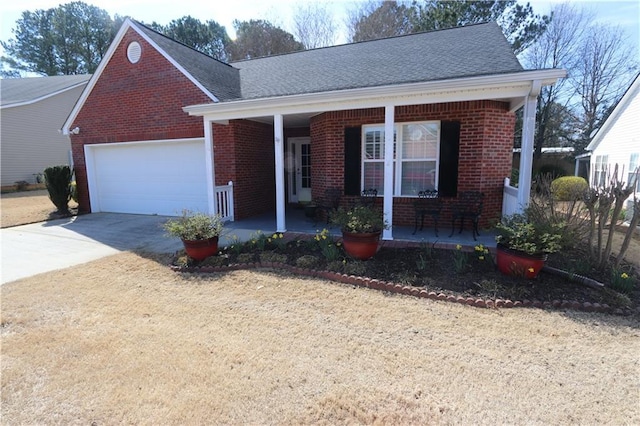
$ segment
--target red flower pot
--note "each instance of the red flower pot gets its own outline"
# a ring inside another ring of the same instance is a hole
[[[497,266],[500,272],[506,275],[516,276],[531,279],[535,278],[542,269],[547,256],[546,254],[536,254],[532,255],[516,250],[511,249],[501,244],[497,244],[497,254],[496,258]]]
[[[182,240],[187,255],[195,260],[200,261],[204,259],[213,255],[217,254],[218,250],[218,237],[214,237],[209,239],[203,240]]]
[[[361,260],[366,260],[374,256],[377,251],[381,232],[367,233],[352,233],[343,231],[343,244],[346,253],[352,257]]]

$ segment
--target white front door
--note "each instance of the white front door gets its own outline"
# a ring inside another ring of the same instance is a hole
[[[288,172],[288,178],[289,202],[300,202],[311,201],[311,149],[309,137],[288,138],[288,151],[287,156],[288,162],[287,166]]]

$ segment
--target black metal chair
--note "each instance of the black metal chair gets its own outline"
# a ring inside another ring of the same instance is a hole
[[[325,212],[327,224],[330,222],[330,215],[334,212],[339,208],[342,194],[342,188],[333,187],[331,188],[327,188],[325,191],[324,197],[317,202],[318,209]]]
[[[371,189],[366,189],[362,190],[360,198],[358,202],[358,204],[363,206],[372,207],[376,204],[375,203],[377,196],[378,191],[374,188],[369,188]]]
[[[415,226],[412,234],[415,235],[418,229],[418,220],[420,220],[420,231],[423,230],[425,214],[432,217],[434,224],[435,235],[438,236],[438,220],[443,206],[441,198],[439,198],[437,190],[425,190],[423,191],[419,191],[418,198],[414,202],[415,216]]]
[[[452,220],[452,228],[450,236],[453,236],[456,220],[460,220],[460,228],[459,233],[462,232],[464,225],[464,220],[467,218],[471,220],[472,224],[472,229],[474,241],[479,234],[478,229],[478,224],[479,218],[482,212],[484,195],[483,193],[476,191],[466,191],[460,193],[457,199],[453,200],[451,204]]]

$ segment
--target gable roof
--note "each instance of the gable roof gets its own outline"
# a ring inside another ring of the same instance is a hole
[[[598,130],[589,144],[585,149],[587,151],[594,151],[614,125],[622,114],[626,109],[634,98],[640,94],[640,74],[638,74],[632,83],[609,116]]]
[[[63,133],[68,134],[72,124],[114,53],[129,29],[131,29],[137,33],[163,56],[208,97],[214,102],[219,102],[219,98],[214,95],[217,90],[224,100],[225,93],[234,93],[233,82],[226,84],[231,88],[226,90],[216,85],[219,79],[215,76],[207,77],[207,73],[218,74],[211,70],[220,72],[223,76],[226,72],[232,74],[237,71],[227,69],[229,65],[225,64],[158,33],[147,27],[127,17],[108,49],[63,126]],[[175,56],[183,62],[178,62],[171,54]]]
[[[533,73],[523,69],[498,25],[494,22],[317,49],[235,62],[226,64],[161,34],[131,19],[126,19],[99,66],[64,125],[63,131],[67,132],[99,77],[129,28],[135,31],[210,98],[213,103],[204,105],[221,105],[227,103],[276,100],[288,96],[305,96],[324,95],[334,97],[336,92],[343,91],[346,97],[353,90],[404,87],[405,91],[415,84],[433,84],[434,90],[440,81],[447,87],[456,81],[505,77],[509,83],[527,81],[530,77],[520,74]],[[542,78],[545,84],[553,84],[557,78],[565,75],[564,70],[549,70],[534,78]]]
[[[517,72],[524,71],[499,27],[495,22],[467,26],[310,50],[231,63],[235,67],[240,69],[242,99],[251,99],[349,89],[371,87]]]
[[[86,84],[91,77],[90,73],[89,74],[75,75],[56,76],[6,79],[0,80],[0,104],[1,108],[20,106],[33,103]]]
[[[185,71],[200,83],[220,101],[240,98],[240,80],[239,71],[228,64],[222,62],[161,34],[150,28],[136,21],[135,25],[165,53],[183,67]]]

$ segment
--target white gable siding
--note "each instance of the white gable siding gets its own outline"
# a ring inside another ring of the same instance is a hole
[[[26,181],[30,183],[36,183],[34,174],[40,173],[47,167],[57,165],[69,165],[70,138],[59,131],[62,127],[68,115],[85,86],[81,86],[32,104],[20,106],[3,108],[0,110],[1,170],[1,186],[12,185],[17,181]]]
[[[593,185],[593,175],[595,168],[595,164],[598,156],[608,155],[608,167],[611,172],[617,163],[620,171],[619,176],[624,166],[624,172],[623,179],[626,183],[629,170],[629,166],[630,158],[632,153],[640,153],[640,91],[635,84],[635,89],[633,93],[629,93],[630,97],[628,102],[625,107],[610,125],[609,130],[603,135],[601,140],[597,147],[593,150],[591,157],[591,173],[590,180]]]

